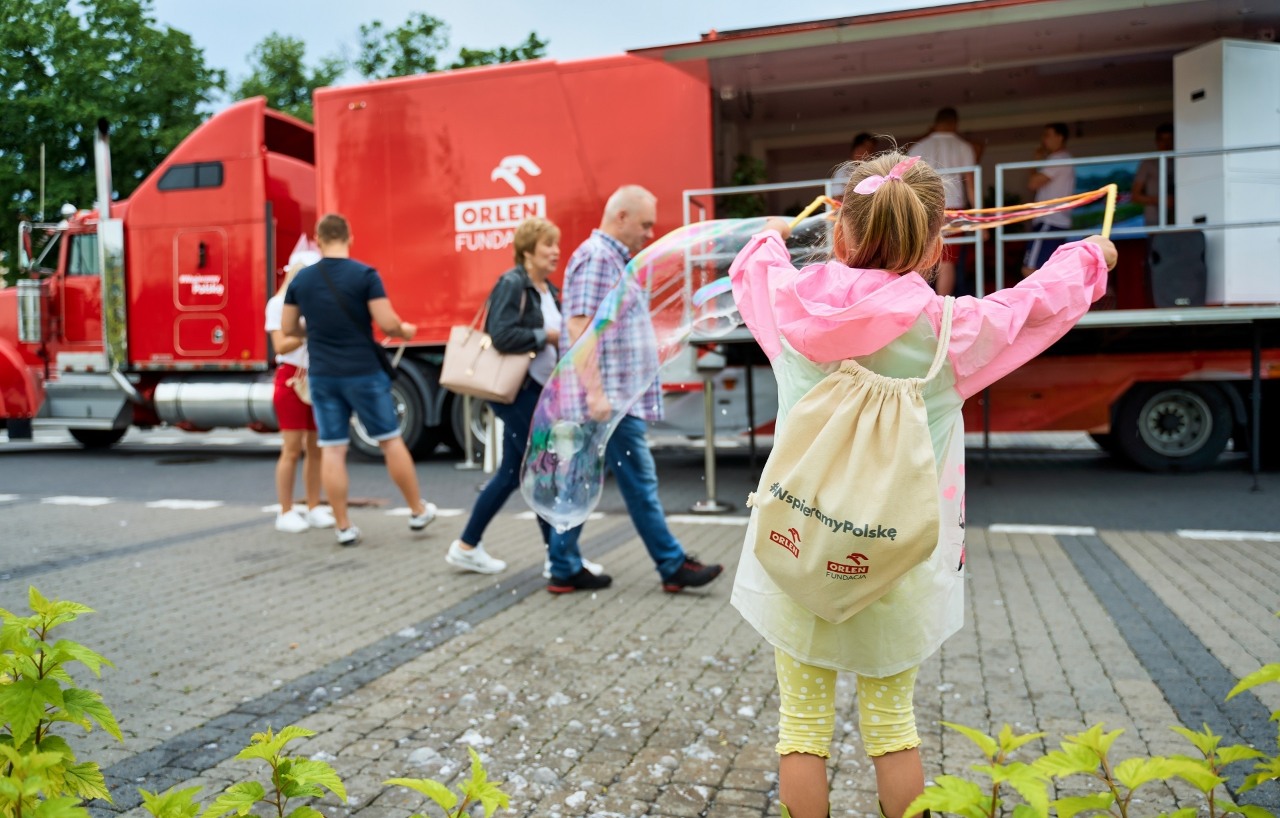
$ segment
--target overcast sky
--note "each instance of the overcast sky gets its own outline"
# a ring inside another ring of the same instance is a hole
[[[412,11],[422,11],[444,20],[452,29],[447,59],[454,57],[461,46],[484,49],[517,44],[533,31],[549,43],[547,56],[559,59],[601,56],[649,46],[694,41],[710,29],[727,30],[945,4],[946,0],[798,0],[786,3],[775,0],[653,0],[616,3],[587,0],[489,0],[426,5],[419,0],[379,0],[375,3],[343,0],[153,0],[157,21],[190,33],[211,66],[227,70],[233,85],[248,74],[247,55],[256,44],[272,32],[298,37],[307,45],[307,61],[312,64],[345,48],[348,58],[356,55],[359,25],[378,19],[390,28],[402,24]]]

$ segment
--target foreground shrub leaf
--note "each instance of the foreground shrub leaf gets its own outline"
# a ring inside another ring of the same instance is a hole
[[[200,805],[195,799],[196,794],[200,792],[201,787],[197,786],[180,790],[171,788],[162,794],[156,794],[139,788],[144,804],[148,812],[156,818],[194,818],[200,812]]]
[[[995,757],[998,747],[996,740],[977,730],[961,725],[943,721],[943,725],[963,735],[975,744],[989,760]]]
[[[1280,662],[1266,665],[1241,679],[1226,696],[1226,701],[1239,694],[1261,684],[1280,681]]]
[[[34,818],[89,818],[89,812],[80,805],[80,800],[75,797],[65,796],[61,797],[50,798],[39,803],[34,810],[29,813],[24,811],[24,816],[29,814]]]
[[[265,796],[265,790],[262,784],[257,782],[241,782],[229,786],[204,812],[202,818],[220,818],[228,813],[233,812],[242,816],[248,814],[254,805]]]
[[[973,818],[990,818],[992,796],[981,789],[975,783],[949,775],[941,775],[936,778],[934,785],[929,787],[908,806],[906,814],[920,813],[927,808],[935,813],[943,812]]]
[[[72,765],[66,768],[64,775],[64,783],[67,790],[85,800],[101,799],[110,803],[112,799],[106,785],[104,777],[98,765],[92,762],[85,762]]]
[[[437,781],[429,779],[392,778],[382,782],[388,786],[403,786],[415,791],[429,798],[447,813],[457,805],[458,801],[457,796],[444,785]]]
[[[75,688],[64,691],[63,707],[64,711],[84,726],[87,731],[91,729],[88,719],[95,721],[107,732],[119,741],[123,741],[123,737],[115,718],[102,700],[101,694],[95,691]]]
[[[1052,802],[1052,806],[1056,811],[1058,818],[1074,818],[1081,813],[1092,812],[1105,812],[1110,810],[1115,800],[1111,792],[1101,792],[1085,796],[1074,796],[1058,799]]]

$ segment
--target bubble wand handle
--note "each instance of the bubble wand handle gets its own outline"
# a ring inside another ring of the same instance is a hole
[[[833,201],[825,195],[819,195],[803,210],[791,221],[789,226],[794,229],[799,225],[801,221],[808,217],[820,207],[824,204]]]
[[[1106,186],[1106,202],[1101,234],[1103,238],[1109,238],[1112,227],[1115,206],[1117,195],[1117,186],[1114,182]]]

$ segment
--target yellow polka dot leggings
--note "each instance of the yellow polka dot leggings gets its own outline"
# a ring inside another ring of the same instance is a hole
[[[780,694],[779,740],[776,749],[779,756],[798,752],[828,758],[836,721],[835,705],[837,671],[807,665],[776,648],[775,658]],[[920,746],[913,710],[913,695],[918,666],[887,678],[856,676],[856,692],[859,709],[859,724],[865,751],[871,758]]]

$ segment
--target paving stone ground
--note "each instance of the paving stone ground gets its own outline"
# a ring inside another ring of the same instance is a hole
[[[726,575],[706,589],[666,595],[627,517],[614,513],[589,525],[583,546],[615,576],[609,590],[555,597],[543,591],[542,556],[533,523],[509,514],[496,519],[485,540],[511,567],[497,578],[455,572],[441,558],[465,519],[444,517],[422,534],[407,533],[403,518],[365,514],[365,545],[342,550],[324,533],[282,538],[264,532],[259,508],[232,505],[191,515],[164,515],[137,504],[57,509],[58,525],[50,531],[48,506],[18,501],[3,509],[10,531],[27,532],[39,553],[7,551],[0,587],[0,606],[24,610],[26,586],[97,609],[65,633],[116,661],[97,684],[126,734],[122,744],[99,731],[73,740],[81,758],[98,760],[107,771],[116,803],[92,805],[98,815],[142,816],[135,789],[199,784],[207,800],[233,781],[262,777],[261,767],[231,758],[253,731],[295,723],[317,732],[298,751],[331,762],[347,785],[348,803],[326,798],[321,808],[329,817],[404,818],[426,809],[421,795],[380,783],[391,776],[454,780],[465,772],[471,746],[512,796],[511,815],[749,818],[776,815],[776,689],[772,651],[727,603],[744,529],[741,518],[672,524],[689,551],[726,565]],[[921,668],[916,702],[927,775],[964,775],[979,756],[970,742],[940,723],[1049,734],[1027,749],[1041,752],[1098,721],[1125,731],[1113,750],[1117,757],[1183,753],[1191,749],[1167,727],[1201,714],[1245,735],[1276,736],[1265,715],[1280,707],[1280,685],[1259,688],[1250,710],[1219,710],[1224,677],[1238,678],[1280,657],[1280,550],[1275,543],[1187,540],[1172,532],[1103,529],[1094,536],[1007,533],[972,526],[969,536],[966,627]],[[833,816],[875,816],[874,776],[860,746],[851,679],[841,677],[837,698],[840,717],[831,765]],[[1142,815],[1201,804],[1189,787],[1144,789]]]

